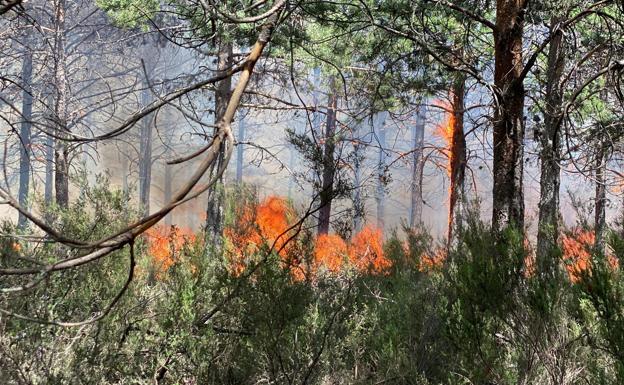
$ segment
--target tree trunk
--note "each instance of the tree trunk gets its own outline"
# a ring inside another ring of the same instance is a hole
[[[412,152],[413,161],[412,168],[410,210],[410,228],[415,231],[422,223],[423,195],[423,189],[422,182],[424,166],[423,149],[424,151],[424,138],[426,111],[426,105],[423,97],[423,100],[418,107],[413,133],[413,154]]]
[[[220,243],[223,227],[223,218],[224,202],[225,198],[223,180],[221,180],[208,190],[208,199],[206,215],[206,235],[209,241],[216,245]],[[216,124],[223,118],[232,92],[231,87],[231,76],[219,82],[215,94],[215,117],[214,122]],[[231,43],[220,44],[218,56],[218,71],[225,71],[233,65],[233,48]],[[218,168],[223,164],[224,148],[221,146],[218,161],[211,171],[211,175],[215,171],[215,167]]]
[[[120,158],[122,178],[122,191],[125,195],[129,193],[129,189],[128,174],[130,173],[128,155],[130,150],[128,145],[125,141],[120,144],[121,148],[120,155],[119,153]]]
[[[57,135],[62,138],[68,132],[68,108],[67,104],[68,96],[68,90],[67,67],[65,47],[66,40],[65,31],[65,0],[57,0],[55,8],[55,47],[54,70],[54,85],[56,89],[55,102],[55,122]],[[69,151],[67,143],[57,138],[54,157],[55,161],[55,183],[56,203],[63,208],[67,208],[69,203]]]
[[[606,167],[607,161],[606,152],[606,144],[600,143],[598,153],[596,157],[596,181],[595,204],[595,246],[597,251],[604,253],[605,249],[605,242],[604,235],[606,227],[606,176]]]
[[[353,230],[357,232],[357,231],[361,230],[364,219],[364,205],[362,197],[362,183],[361,179],[362,165],[364,158],[363,152],[364,148],[360,140],[361,130],[363,122],[358,122],[352,139],[353,143],[354,161],[353,159],[354,179],[353,201],[354,215],[354,223]]]
[[[449,201],[448,240],[448,246],[452,245],[461,231],[462,227],[465,198],[465,192],[464,188],[465,182],[466,158],[466,145],[464,131],[464,114],[465,108],[464,104],[465,94],[465,77],[458,73],[453,83],[452,98],[453,120],[452,135],[449,152],[450,152],[450,180]]]
[[[328,107],[326,119],[326,129],[324,137],[324,143],[322,167],[322,181],[320,195],[320,204],[318,226],[318,234],[327,234],[329,231],[331,211],[331,207],[334,193],[335,161],[334,157],[335,143],[337,96],[332,82],[331,86],[332,91],[328,97]]]
[[[54,200],[54,158],[55,140],[51,135],[46,135],[45,154],[45,177],[44,200],[47,207],[52,204]]]
[[[166,163],[165,162],[164,169],[165,167],[164,174],[164,202],[170,202],[172,198],[172,166]],[[172,224],[172,211],[164,217],[165,225],[169,228]]]
[[[236,176],[236,182],[238,186],[242,186],[243,174],[244,152],[244,145],[240,143],[237,146]],[[245,140],[245,120],[243,115],[241,112],[240,119],[238,125],[238,141],[241,142]],[[291,171],[292,169],[293,160],[294,156],[293,151],[291,148]],[[289,189],[290,192],[290,186]]]
[[[22,106],[22,112],[21,110],[22,119],[19,138],[20,138],[20,155],[18,200],[20,205],[24,208],[28,209],[28,198],[30,179],[30,155],[32,151],[31,143],[32,109],[33,100],[31,87],[32,79],[33,59],[31,50],[26,48],[22,65],[22,85],[23,89]],[[28,222],[27,218],[20,211],[18,219],[18,228],[25,228]]]
[[[154,114],[149,114],[141,119],[140,133],[139,156],[139,202],[141,211],[143,215],[148,215],[150,210],[150,192],[151,182],[152,160],[152,132],[154,124]],[[146,80],[143,85],[141,100],[143,107],[147,106],[151,101],[151,97],[147,82]]]
[[[523,62],[523,31],[526,0],[497,0],[496,27],[494,35],[495,45],[495,62],[494,81],[497,94],[497,103],[494,114],[493,133],[493,202],[492,225],[494,229],[501,229],[509,225],[515,226],[522,230],[524,225],[523,162],[524,117],[523,113],[525,92],[522,78]]]
[[[384,111],[384,112],[379,113],[377,123],[373,119],[374,130],[377,134],[378,146],[379,144],[377,171],[377,187],[376,192],[377,214],[377,227],[382,230],[385,228],[385,202],[386,172],[386,125],[385,123],[387,118],[388,112]]]
[[[538,263],[543,271],[552,264],[549,260],[558,243],[559,227],[560,162],[561,154],[561,137],[558,122],[562,108],[562,91],[560,83],[565,65],[564,33],[558,32],[550,42],[547,65],[546,94],[546,101],[544,121],[544,129],[540,136],[541,147],[540,158],[541,164],[539,213],[537,243],[537,254]],[[551,22],[551,34],[553,32],[561,20],[555,17]]]

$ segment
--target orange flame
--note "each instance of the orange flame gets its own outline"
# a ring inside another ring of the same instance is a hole
[[[447,156],[448,160],[446,167],[447,173],[450,177],[451,171],[451,149],[453,141],[454,128],[455,124],[455,117],[453,105],[449,102],[445,100],[437,100],[433,103],[445,111],[443,120],[440,124],[436,126],[436,134],[444,140],[445,148],[441,151]]]
[[[339,236],[335,234],[322,234],[316,239],[315,248],[315,266],[324,266],[331,272],[338,272],[341,270],[345,256],[348,256],[348,250],[347,243]]]
[[[375,274],[385,273],[392,265],[391,261],[384,256],[383,245],[383,236],[381,230],[372,226],[367,225],[358,233],[352,238],[349,250],[349,259],[360,272],[369,272]]]
[[[277,250],[282,258],[286,258],[289,250],[288,239],[289,241],[288,229],[290,225],[289,219],[292,215],[292,211],[285,199],[275,196],[269,196],[254,208],[250,205],[245,205],[237,215],[237,223],[233,226],[225,229],[224,234],[233,266],[232,270],[235,275],[241,274],[246,265],[246,257],[252,255],[258,251],[260,246],[265,243]]]
[[[345,242],[341,237],[335,234],[322,234],[317,238],[315,246],[315,267],[325,266],[329,272],[335,273],[338,272],[343,268],[345,259],[361,273],[380,274],[386,273],[392,265],[391,261],[385,257],[383,249],[383,238],[381,230],[371,226],[367,225],[353,237],[350,243]]]
[[[247,264],[246,258],[258,252],[260,245],[264,244],[273,245],[278,252],[284,265],[289,268],[294,280],[304,280],[306,271],[313,272],[322,265],[331,273],[339,272],[346,262],[355,267],[358,271],[375,274],[385,273],[393,263],[384,256],[382,231],[371,226],[366,226],[348,243],[336,234],[322,234],[315,240],[314,259],[310,264],[309,269],[305,269],[295,240],[287,245],[290,237],[288,232],[294,212],[283,197],[270,196],[255,207],[244,205],[237,214],[237,224],[225,229],[224,233],[226,241],[226,245],[232,265],[231,272],[235,275],[242,274]]]
[[[196,236],[191,230],[174,226],[169,227],[157,225],[147,230],[145,234],[147,238],[148,246],[148,252],[152,259],[152,263],[155,268],[157,278],[161,278],[176,261],[179,253],[186,243],[195,242]]]
[[[578,282],[583,272],[587,271],[591,266],[591,249],[595,243],[595,232],[592,230],[584,230],[576,228],[567,234],[563,234],[561,238],[564,263],[570,279],[573,282]],[[611,253],[607,258],[609,266],[614,269],[619,265],[618,261]]]
[[[595,235],[593,231],[589,230],[575,229],[569,234],[563,234],[561,238],[562,244],[563,260],[570,279],[573,282],[578,282],[581,276],[581,274],[589,268],[591,261],[590,249],[595,244]]]
[[[421,259],[418,267],[421,272],[427,272],[435,270],[442,268],[443,265],[447,257],[447,250],[443,247],[437,247],[433,254],[426,253],[421,256]]]

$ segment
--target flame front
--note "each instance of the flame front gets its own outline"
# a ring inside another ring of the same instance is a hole
[[[173,226],[169,227],[158,225],[147,230],[145,234],[147,238],[148,246],[148,252],[151,257],[151,261],[156,273],[156,278],[162,278],[163,276],[176,261],[180,252],[186,243],[194,242],[196,238],[195,234],[189,229]]]

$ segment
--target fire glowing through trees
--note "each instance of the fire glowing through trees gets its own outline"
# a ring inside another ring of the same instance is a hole
[[[448,176],[451,177],[451,151],[454,132],[455,120],[455,116],[452,104],[450,102],[439,99],[433,103],[444,111],[444,119],[440,124],[436,126],[436,134],[443,139],[445,145],[441,152],[448,158],[445,168]],[[452,98],[452,94],[450,94],[448,98]]]
[[[321,235],[314,241],[313,260],[305,262],[301,256],[305,247],[301,245],[303,241],[290,229],[296,218],[294,211],[285,199],[271,195],[258,204],[244,204],[234,210],[234,223],[224,228],[224,248],[230,263],[230,272],[235,275],[240,275],[250,263],[266,246],[273,247],[286,267],[290,268],[294,280],[303,280],[308,275],[317,273],[322,270],[331,273],[337,273],[347,268],[353,268],[363,274],[385,274],[393,264],[385,257],[383,249],[383,236],[382,231],[372,226],[366,226],[352,237],[351,241],[346,241],[336,234]],[[157,226],[147,232],[146,237],[148,248],[156,274],[159,278],[176,262],[179,252],[185,244],[195,241],[196,235],[185,229],[174,227],[168,228]]]
[[[247,258],[257,253],[262,245],[274,246],[284,264],[290,267],[295,279],[302,279],[306,277],[303,272],[316,273],[320,269],[324,269],[331,273],[337,273],[347,266],[351,266],[364,273],[377,274],[382,274],[388,270],[392,264],[384,255],[383,248],[383,236],[381,230],[366,226],[348,242],[335,234],[324,234],[317,238],[314,245],[314,261],[304,261],[300,255],[292,255],[301,252],[301,248],[297,247],[298,239],[290,228],[295,218],[294,212],[285,199],[280,197],[271,196],[260,202],[257,206],[247,205],[240,210],[236,224],[225,229],[225,234],[228,255],[232,264],[232,272],[239,275],[248,263]]]
[[[352,268],[362,274],[383,275],[388,273],[392,267],[392,261],[385,256],[383,248],[383,235],[380,229],[367,225],[348,241],[335,234],[322,234],[313,241],[312,260],[305,260],[307,241],[290,229],[296,218],[295,212],[284,198],[271,195],[258,204],[243,204],[236,209],[234,222],[224,229],[224,248],[230,264],[230,272],[236,276],[240,275],[253,260],[267,246],[272,248],[278,255],[285,268],[289,268],[293,278],[298,281],[310,278],[322,271],[333,274]],[[155,226],[146,233],[148,251],[156,278],[163,278],[163,274],[178,261],[182,250],[186,245],[195,242],[197,235],[188,229],[176,227]],[[561,235],[561,245],[563,265],[571,281],[578,282],[582,274],[591,268],[592,248],[595,242],[595,236],[593,230],[583,230],[576,228]],[[441,268],[446,258],[446,248],[438,247],[431,253],[422,254],[419,264],[419,269],[424,272]],[[529,242],[525,238],[525,247],[528,253],[525,261],[527,277],[535,274],[535,260]],[[612,268],[618,268],[618,261],[609,254],[606,259]],[[19,245],[12,246],[19,251]],[[405,244],[406,253],[409,247]]]
[[[593,230],[585,230],[577,228],[563,235],[561,239],[564,265],[572,282],[578,282],[582,274],[591,268],[592,249],[595,243],[595,234]],[[618,261],[612,254],[607,254],[607,262],[611,268],[618,268]]]
[[[152,259],[152,264],[157,278],[161,278],[166,271],[175,263],[182,248],[187,244],[194,242],[196,238],[195,234],[191,230],[174,226],[169,227],[161,226],[154,226],[145,233],[148,244],[148,252]]]

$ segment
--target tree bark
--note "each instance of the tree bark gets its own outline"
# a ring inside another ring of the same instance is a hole
[[[361,230],[364,219],[364,205],[362,197],[362,183],[361,179],[362,165],[364,158],[363,152],[364,148],[360,141],[362,122],[358,122],[352,139],[353,143],[354,161],[353,159],[354,179],[353,201],[354,215],[354,224],[353,228],[355,232]]]
[[[150,195],[152,164],[152,134],[154,123],[154,114],[149,114],[141,120],[140,132],[139,155],[139,196],[140,210],[144,216],[149,214],[150,206]],[[147,106],[151,101],[151,96],[147,81],[144,81],[141,99],[142,106]]]
[[[237,146],[236,176],[236,182],[238,186],[242,186],[243,176],[244,150],[244,145],[240,143]],[[240,142],[245,140],[245,133],[246,129],[245,124],[245,120],[243,114],[240,114],[240,119],[238,123],[238,141]],[[294,156],[293,151],[291,148],[291,167],[294,162],[293,160]]]
[[[606,152],[607,154],[606,144],[600,142],[597,156],[596,157],[596,169],[595,212],[595,246],[597,251],[604,253],[605,249],[605,242],[604,235],[606,227],[606,206],[607,202],[606,195],[606,165],[607,161]]]
[[[56,89],[55,100],[55,122],[57,135],[62,138],[68,130],[68,90],[67,67],[65,47],[66,41],[65,20],[66,4],[65,0],[56,0],[54,21],[55,33],[54,83]],[[65,141],[57,139],[56,141],[54,157],[55,163],[55,185],[56,203],[62,208],[67,208],[69,203],[69,148]]]
[[[125,141],[120,144],[121,150],[119,154],[120,158],[121,169],[122,175],[122,191],[125,195],[129,193],[129,188],[128,175],[130,172],[128,156],[130,150],[128,145]]]
[[[462,227],[465,199],[465,193],[466,145],[464,130],[465,92],[465,78],[463,74],[457,73],[453,84],[452,93],[453,124],[451,141],[449,150],[450,160],[450,179],[449,202],[448,237],[447,236],[448,246],[452,245],[461,231]]]
[[[51,135],[46,135],[45,154],[45,177],[44,196],[44,200],[47,207],[52,204],[54,200],[54,158],[55,140]]]
[[[376,202],[377,204],[377,228],[383,230],[385,226],[385,200],[386,174],[386,125],[385,123],[387,118],[388,112],[384,111],[384,112],[379,113],[377,123],[373,118],[374,130],[377,134],[377,138],[379,147],[378,153],[377,176]]]
[[[540,192],[537,246],[536,254],[542,271],[552,264],[548,260],[557,246],[559,233],[559,205],[560,181],[561,134],[558,122],[562,109],[563,98],[561,84],[565,63],[565,48],[564,33],[556,32],[550,43],[547,64],[546,95],[546,102],[544,120],[544,129],[540,136],[541,147],[540,156],[541,165],[540,180]],[[550,29],[552,33],[561,21],[558,17],[552,19]]]
[[[31,84],[32,80],[33,61],[32,51],[26,47],[22,65],[22,111],[21,110],[22,120],[20,130],[20,155],[18,200],[21,207],[28,208],[28,198],[30,179],[31,143],[32,111],[33,100]],[[18,228],[25,228],[28,222],[27,218],[20,212],[18,219]]]
[[[206,216],[206,235],[209,241],[216,245],[220,243],[223,227],[223,217],[225,194],[223,180],[221,180],[208,190],[208,198]],[[231,87],[231,76],[219,82],[215,94],[215,125],[223,118],[232,92]],[[222,43],[219,48],[218,58],[218,71],[227,71],[233,64],[233,47],[231,43]],[[219,151],[219,155],[218,160],[212,170],[211,175],[215,168],[219,168],[224,161],[224,147],[222,146]]]
[[[422,178],[423,178],[424,162],[423,152],[424,148],[424,138],[426,111],[426,104],[423,98],[418,108],[416,116],[416,120],[413,131],[413,154],[412,152],[413,162],[412,167],[410,209],[410,229],[415,230],[422,225],[423,193]]]
[[[172,198],[172,166],[166,163],[165,162],[164,169],[165,167],[164,174],[164,202],[169,202]],[[165,224],[169,228],[172,224],[172,213],[168,213],[164,218]]]
[[[334,158],[335,144],[337,97],[332,80],[331,91],[328,97],[328,107],[326,119],[326,129],[324,137],[324,144],[322,166],[322,181],[320,195],[320,199],[318,227],[318,234],[326,234],[329,232],[332,202],[334,194],[335,160]]]
[[[522,78],[523,62],[523,31],[526,0],[497,0],[496,25],[494,34],[495,46],[495,65],[494,78],[497,100],[494,116],[493,133],[493,202],[492,225],[494,229],[501,229],[510,225],[515,226],[522,230],[524,225],[523,162],[524,118],[523,112],[525,92]]]

